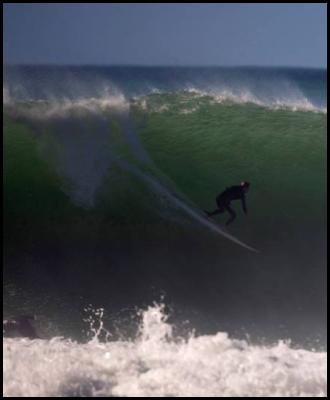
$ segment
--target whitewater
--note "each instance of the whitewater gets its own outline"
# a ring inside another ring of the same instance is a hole
[[[50,340],[4,339],[4,396],[9,397],[195,397],[327,397],[327,370],[326,353],[309,351],[293,348],[288,343],[281,341],[273,345],[254,345],[245,340],[236,340],[229,337],[227,333],[222,332],[212,335],[196,336],[193,332],[186,338],[176,337],[164,311],[164,306],[155,305],[140,313],[141,319],[138,335],[134,340],[99,341],[98,336],[104,328],[100,323],[93,339],[84,344],[56,337]]]

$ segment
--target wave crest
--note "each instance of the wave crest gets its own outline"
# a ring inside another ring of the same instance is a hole
[[[201,106],[208,104],[209,105],[224,104],[253,105],[271,110],[286,110],[294,112],[302,112],[327,113],[327,108],[314,105],[314,104],[301,94],[294,97],[282,98],[278,97],[270,98],[262,98],[255,95],[248,90],[236,91],[228,89],[208,91],[203,90],[192,87],[181,91],[168,93],[164,92],[152,93],[146,96],[136,97],[133,100],[145,111],[160,113],[174,110],[182,114],[188,114],[200,110]]]

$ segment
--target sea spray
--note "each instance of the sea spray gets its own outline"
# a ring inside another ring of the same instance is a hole
[[[141,313],[141,322],[136,339],[132,341],[112,341],[100,342],[97,338],[98,332],[89,343],[85,344],[58,338],[48,340],[4,339],[4,396],[9,397],[33,396],[40,397],[56,396],[85,397],[102,397],[106,396],[123,397],[249,397],[327,397],[327,367],[326,354],[291,348],[289,344],[281,341],[271,346],[261,346],[230,338],[226,332],[201,336],[191,335],[186,339],[176,338],[164,312],[164,305],[154,305]]]

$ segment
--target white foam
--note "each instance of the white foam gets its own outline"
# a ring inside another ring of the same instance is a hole
[[[273,110],[287,110],[295,112],[299,111],[304,112],[327,113],[327,107],[316,106],[303,95],[301,91],[296,88],[286,88],[286,91],[270,95],[258,96],[250,90],[246,88],[235,89],[223,87],[221,88],[215,88],[203,89],[192,86],[187,86],[182,92],[171,92],[172,95],[180,94],[179,103],[175,105],[177,111],[182,114],[188,114],[199,110],[201,105],[206,103],[194,104],[191,108],[186,108],[187,102],[194,100],[206,100],[213,104],[223,104],[230,103],[242,105],[253,104],[257,106]],[[155,105],[149,95],[143,95],[138,102],[143,110],[158,113],[166,112],[173,108],[167,97],[164,103]]]
[[[129,109],[129,103],[122,91],[112,84],[111,86],[104,83],[98,87],[98,89],[93,96],[81,81],[77,82],[73,79],[70,83],[71,92],[78,94],[73,96],[68,89],[69,96],[58,97],[51,93],[45,93],[44,97],[39,99],[31,98],[28,91],[20,83],[10,89],[15,95],[11,94],[6,84],[3,85],[3,89],[4,105],[10,106],[10,110],[15,112],[15,115],[31,118],[43,120],[55,117],[65,117],[69,116],[73,113],[77,113],[86,114],[86,112],[98,114],[108,111],[121,112],[127,112]]]
[[[49,101],[40,100],[31,102],[28,107],[24,104],[16,104],[15,107],[16,115],[21,115],[23,116],[42,120],[57,117],[66,117],[73,113],[77,113],[86,114],[86,112],[98,114],[107,111],[126,112],[129,108],[129,104],[122,94],[115,95],[111,95],[97,98],[84,98],[72,100],[73,99],[65,99]]]
[[[328,109],[325,107],[319,107],[311,103],[298,89],[294,88],[288,89],[286,93],[273,95],[274,96],[257,96],[248,89],[242,88],[238,90],[234,90],[229,88],[202,90],[191,87],[187,91],[197,97],[211,97],[212,101],[219,104],[230,102],[237,104],[254,104],[258,106],[276,110],[283,109],[287,109],[291,111],[315,112],[326,113]]]
[[[289,344],[281,341],[274,346],[259,346],[250,344],[246,341],[231,339],[224,331],[213,335],[193,336],[187,339],[175,338],[162,306],[153,306],[142,313],[142,321],[138,337],[132,341],[117,341],[102,343],[96,340],[83,344],[58,338],[50,340],[5,339],[3,343],[4,347],[4,381],[3,386],[4,396],[69,397],[83,396],[150,397],[327,397],[327,354],[291,348]]]
[[[5,86],[3,86],[3,105],[7,105],[10,104],[10,96],[8,88]]]
[[[186,114],[194,112],[199,110],[201,104],[195,104],[188,108],[186,106],[187,102],[198,99],[207,100],[212,104],[220,104],[231,103],[244,105],[248,104],[252,104],[273,110],[284,110],[306,112],[327,113],[327,107],[316,106],[310,101],[297,89],[292,88],[285,93],[268,96],[256,96],[251,90],[244,88],[237,89],[227,88],[215,88],[203,89],[191,86],[187,86],[184,90],[173,92],[165,92],[152,88],[148,93],[138,96],[134,96],[131,100],[136,103],[145,111],[157,113],[162,113],[172,110],[173,106],[169,101],[167,95],[179,95],[179,109],[177,104],[175,105],[176,109],[179,113]],[[69,115],[73,112],[82,112],[101,113],[107,111],[128,112],[130,105],[130,101],[119,89],[112,87],[103,89],[97,97],[90,96],[74,98],[52,98],[35,100],[17,101],[11,98],[8,88],[3,85],[3,102],[4,106],[10,106],[15,108],[16,115],[23,115],[39,119],[45,119],[60,116],[64,117]],[[155,95],[159,96],[166,95],[162,101],[161,96],[156,103],[152,99]]]

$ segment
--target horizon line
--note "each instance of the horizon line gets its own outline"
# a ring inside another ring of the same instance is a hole
[[[253,64],[231,65],[222,65],[212,64],[206,65],[190,64],[180,64],[176,65],[172,64],[157,64],[153,65],[147,64],[128,64],[112,63],[114,64],[84,63],[79,64],[77,63],[52,63],[54,62],[47,63],[41,62],[43,63],[4,63],[3,66],[6,67],[95,67],[114,67],[137,68],[259,68],[290,69],[306,69],[323,70],[327,70],[327,66],[308,66],[286,65],[259,65]]]

